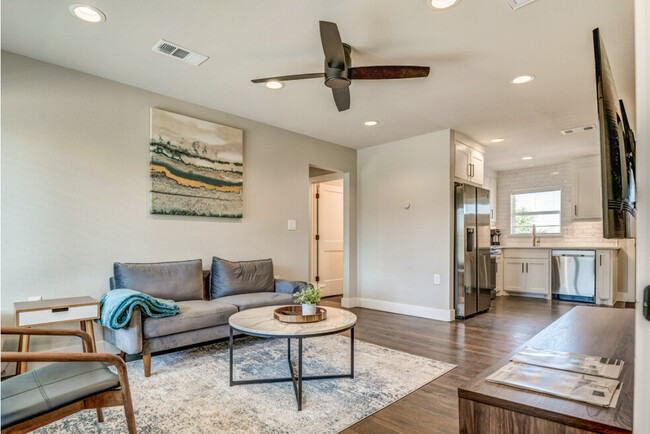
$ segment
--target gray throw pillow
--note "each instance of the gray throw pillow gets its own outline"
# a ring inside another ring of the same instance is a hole
[[[203,300],[203,288],[202,261],[198,259],[186,261],[151,263],[114,263],[115,289],[126,288],[142,292],[152,296],[176,301]]]
[[[274,277],[272,260],[268,259],[248,261],[232,262],[217,257],[213,257],[211,271],[211,291],[212,299],[232,295],[257,292],[274,292]]]

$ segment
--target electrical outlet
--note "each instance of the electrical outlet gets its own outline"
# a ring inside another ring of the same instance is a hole
[[[440,274],[434,274],[434,285],[440,285],[441,280],[440,279]]]
[[[288,230],[291,231],[296,231],[297,229],[297,225],[296,220],[288,220]]]

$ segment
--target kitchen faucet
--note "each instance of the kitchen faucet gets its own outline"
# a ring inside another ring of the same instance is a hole
[[[533,247],[538,246],[540,241],[538,237],[536,235],[536,226],[534,223],[532,227],[533,243]]]

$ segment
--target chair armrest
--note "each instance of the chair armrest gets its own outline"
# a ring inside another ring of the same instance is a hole
[[[118,374],[119,380],[123,393],[128,394],[130,399],[130,394],[126,364],[122,358],[114,354],[98,353],[51,353],[7,352],[1,352],[0,357],[3,361],[10,362],[84,362],[97,361],[107,363],[115,366]]]
[[[142,352],[143,346],[142,317],[140,306],[136,306],[133,311],[132,317],[126,327],[116,330],[104,327],[104,339],[111,344],[128,354],[138,354]]]
[[[292,294],[298,292],[307,286],[307,283],[302,281],[293,281],[281,279],[275,279],[275,292],[282,293]]]
[[[7,335],[32,335],[55,336],[77,336],[83,340],[85,348],[92,348],[92,341],[90,335],[84,331],[71,329],[46,329],[38,328],[16,327],[3,327],[0,334]]]

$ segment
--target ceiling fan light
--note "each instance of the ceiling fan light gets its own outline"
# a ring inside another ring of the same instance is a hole
[[[446,9],[451,7],[455,5],[461,1],[459,0],[427,0],[427,4],[431,7],[435,9]]]
[[[269,81],[265,84],[267,88],[274,90],[282,89],[284,87],[284,83],[281,81]]]

